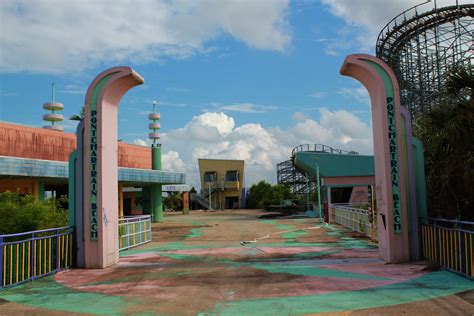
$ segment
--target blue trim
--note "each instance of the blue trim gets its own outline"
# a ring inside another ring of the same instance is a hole
[[[0,156],[0,176],[35,177],[61,179],[68,179],[69,175],[69,168],[67,162],[20,158],[14,157]],[[118,180],[122,182],[136,182],[146,184],[186,184],[186,178],[185,173],[157,170],[118,167]]]

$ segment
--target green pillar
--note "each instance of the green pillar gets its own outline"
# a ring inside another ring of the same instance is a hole
[[[152,203],[151,190],[151,186],[145,186],[147,187],[142,187],[142,208],[143,214],[148,214],[146,215],[152,214]]]
[[[163,212],[162,189],[162,184],[153,184],[151,188],[152,202],[152,206],[153,222],[158,223],[163,222]],[[152,147],[152,170],[162,170],[161,157],[161,145],[159,144],[155,145],[155,143]]]
[[[68,188],[69,222],[69,226],[76,226],[76,169],[77,151],[75,150],[70,154],[68,164],[69,162],[69,169]],[[44,197],[44,191],[43,194]]]
[[[424,167],[424,148],[422,143],[417,137],[412,137],[413,155],[414,155],[416,175],[416,192],[417,202],[418,216],[424,218],[428,217],[427,211],[426,192],[425,172]]]
[[[44,201],[45,197],[45,186],[44,182],[40,181],[38,183],[38,197],[39,201]]]

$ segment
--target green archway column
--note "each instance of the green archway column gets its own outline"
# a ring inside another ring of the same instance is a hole
[[[155,223],[159,223],[163,222],[163,209],[162,188],[162,184],[153,184],[151,188],[152,207],[153,221]],[[158,145],[152,145],[152,170],[162,170],[161,155],[161,147],[158,143]]]

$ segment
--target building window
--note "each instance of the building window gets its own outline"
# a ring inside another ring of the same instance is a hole
[[[205,172],[204,175],[204,182],[215,182],[217,180],[217,176],[215,171],[211,171],[209,172]]]
[[[239,174],[238,170],[230,170],[226,172],[226,181],[239,181]]]

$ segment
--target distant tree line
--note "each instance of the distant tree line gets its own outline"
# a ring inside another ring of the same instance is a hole
[[[445,90],[440,104],[423,115],[414,124],[414,133],[422,141],[424,148],[427,197],[429,216],[474,221],[474,84],[473,67],[465,68],[457,67],[447,74]]]

